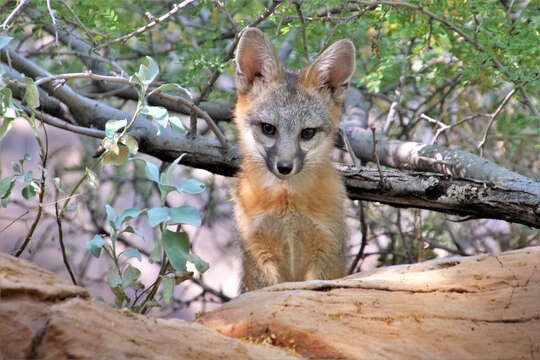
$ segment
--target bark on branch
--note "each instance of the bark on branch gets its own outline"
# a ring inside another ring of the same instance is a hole
[[[381,188],[379,174],[373,169],[362,169],[359,174],[344,176],[349,196],[353,199],[376,201],[400,207],[417,207],[456,215],[500,219],[540,228],[540,182],[517,174],[471,154],[438,146],[392,140],[378,139],[377,152],[383,165],[429,173],[408,173],[392,170],[383,170],[386,186]],[[192,138],[167,129],[157,136],[155,126],[146,118],[139,116],[130,134],[138,139],[141,151],[168,162],[185,153],[182,164],[207,170],[213,173],[228,176],[233,176],[240,166],[240,154],[235,146],[224,150],[217,140],[201,137]],[[108,119],[131,118],[129,114],[108,105],[80,95],[67,85],[55,89],[52,84],[44,83],[43,88],[49,96],[68,108],[77,125],[102,129]],[[353,149],[358,157],[365,160],[372,160],[372,135],[353,123],[345,123],[344,128],[351,140]],[[35,63],[10,50],[1,50],[0,55],[1,60],[12,65],[15,70],[34,79],[51,75]],[[55,127],[61,120],[43,116],[44,120]],[[48,109],[43,107],[44,114],[48,115]],[[20,87],[10,84],[15,88],[21,93]]]

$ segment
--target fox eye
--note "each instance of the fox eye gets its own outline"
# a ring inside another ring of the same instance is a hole
[[[263,134],[270,137],[271,136],[272,136],[276,133],[276,129],[275,126],[271,125],[272,124],[262,122],[261,125],[261,129]]]
[[[302,130],[300,135],[302,140],[310,140],[315,134],[317,130],[316,128],[306,128]]]

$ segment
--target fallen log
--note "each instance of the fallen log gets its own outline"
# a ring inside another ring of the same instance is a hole
[[[153,359],[263,359],[294,359],[298,358],[285,351],[271,346],[258,346],[227,337],[203,326],[176,319],[162,319],[134,314],[128,311],[117,310],[107,305],[91,299],[85,289],[71,285],[54,274],[38,267],[29,262],[0,253],[0,360],[31,359]]]
[[[394,266],[356,274],[335,281],[311,281],[299,283],[286,283],[248,293],[199,318],[198,322],[232,337],[248,339],[256,343],[268,343],[290,349],[309,358],[390,359],[540,359],[540,247],[533,247],[492,256],[487,255],[438,259],[417,264]]]
[[[352,275],[339,280],[286,283],[248,293],[199,318],[198,325],[175,319],[159,319],[114,309],[107,305],[91,299],[86,291],[29,262],[0,253],[0,359],[133,359],[192,359],[235,358],[280,359],[294,358],[409,359],[540,359],[540,246],[490,256],[458,257],[433,260],[418,264],[394,266]]]

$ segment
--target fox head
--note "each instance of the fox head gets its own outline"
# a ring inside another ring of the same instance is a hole
[[[235,111],[235,118],[240,134],[240,145],[244,158],[257,167],[265,167],[276,177],[282,180],[286,180],[299,174],[309,168],[316,168],[317,164],[328,161],[330,152],[333,146],[343,100],[355,67],[355,48],[350,40],[339,40],[329,47],[301,72],[293,73],[285,71],[277,56],[271,41],[257,28],[245,28],[240,39],[236,54],[236,83],[238,99]]]

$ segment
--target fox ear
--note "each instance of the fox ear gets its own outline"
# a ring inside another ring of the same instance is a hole
[[[247,27],[243,32],[239,41],[236,53],[236,86],[239,93],[246,93],[250,91],[255,83],[261,81],[267,84],[272,81],[278,79],[282,71],[280,63],[270,40],[263,32],[256,28]]]
[[[350,79],[355,69],[355,48],[353,43],[346,39],[337,41],[333,44],[314,60],[312,64],[307,67],[302,76],[302,84],[307,88],[312,88],[321,91],[329,91],[334,101],[338,102],[342,101],[348,88]]]

